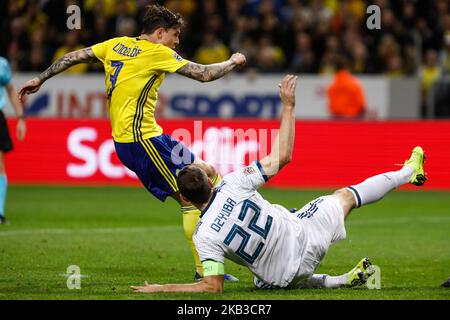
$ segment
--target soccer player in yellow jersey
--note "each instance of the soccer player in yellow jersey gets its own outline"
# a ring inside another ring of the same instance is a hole
[[[192,240],[192,236],[201,212],[191,204],[181,199],[176,180],[176,171],[192,163],[197,164],[203,168],[213,183],[218,184],[221,179],[213,166],[196,157],[178,141],[165,134],[154,118],[154,114],[158,95],[158,90],[167,72],[175,72],[198,81],[207,82],[221,78],[238,66],[244,65],[246,61],[245,55],[234,53],[228,61],[207,65],[196,64],[180,57],[174,50],[179,43],[180,30],[184,23],[182,17],[159,5],[147,6],[142,23],[142,34],[137,37],[122,37],[114,38],[87,48],[68,53],[54,63],[45,71],[35,78],[26,82],[19,92],[19,97],[22,102],[25,95],[37,92],[43,83],[50,78],[74,65],[81,63],[88,63],[99,60],[103,63],[106,75],[105,82],[113,137],[117,154],[124,165],[135,172],[148,191],[163,202],[169,196],[180,203],[183,214],[183,224],[186,237],[190,244],[197,265],[196,278],[202,278],[202,266]],[[230,280],[235,279],[230,275]]]

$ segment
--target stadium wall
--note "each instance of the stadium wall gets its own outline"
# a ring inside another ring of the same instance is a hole
[[[293,162],[269,182],[269,186],[295,188],[333,188],[353,184],[377,173],[399,169],[397,165],[409,157],[410,151],[415,145],[421,145],[428,154],[427,169],[429,181],[424,189],[450,190],[450,121],[382,121],[342,122],[320,121],[297,121]],[[133,173],[123,167],[115,154],[108,120],[28,119],[28,136],[24,142],[17,142],[14,137],[15,151],[4,155],[10,184],[117,185],[140,185]],[[165,132],[181,140],[198,155],[215,166],[223,175],[269,153],[271,143],[276,135],[279,122],[271,120],[248,120],[244,119],[226,120],[160,120]],[[9,123],[11,130],[17,124],[12,118]]]
[[[157,117],[170,119],[197,118],[209,117],[227,119],[238,118],[260,118],[271,119],[278,118],[281,108],[278,92],[278,84],[283,75],[264,75],[250,76],[236,75],[205,84],[188,80],[176,74],[168,75],[159,91],[159,103],[157,109]],[[75,118],[107,118],[104,79],[103,75],[94,75],[78,76],[64,75],[48,81],[37,94],[29,97],[26,106],[28,115],[38,117]],[[419,115],[420,95],[419,80],[415,78],[394,79],[380,76],[363,76],[359,78],[364,88],[368,107],[368,116],[372,119],[417,119]],[[296,113],[297,119],[328,119],[329,115],[327,107],[326,90],[331,81],[330,76],[307,76],[301,75],[299,82],[297,95],[299,103]],[[19,74],[14,76],[14,83],[18,88],[35,74]],[[7,115],[13,115],[13,108],[6,108]]]

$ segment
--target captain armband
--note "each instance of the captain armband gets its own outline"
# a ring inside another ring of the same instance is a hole
[[[209,276],[225,275],[224,274],[224,264],[220,262],[218,262],[211,260],[207,260],[202,263],[203,267],[203,273],[204,277]]]

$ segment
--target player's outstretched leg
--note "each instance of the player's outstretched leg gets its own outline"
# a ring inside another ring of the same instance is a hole
[[[315,274],[310,277],[307,281],[304,287],[309,288],[331,288],[329,289],[348,287],[355,287],[360,286],[366,283],[368,278],[372,275],[374,271],[371,267],[371,263],[369,258],[365,257],[359,261],[357,265],[351,270],[343,275],[337,276],[331,276],[327,274]]]
[[[194,259],[196,267],[196,271],[194,279],[196,280],[200,278],[203,272],[202,268],[202,264],[199,257],[194,244],[193,240],[193,236],[199,217],[201,213],[196,207],[190,204],[186,204],[181,206],[181,210],[183,218],[183,226],[185,237],[191,249]]]
[[[338,190],[334,194],[338,199],[343,207],[346,215],[350,212],[352,208],[358,207],[378,201],[391,191],[405,184],[410,183],[421,187],[427,179],[423,168],[425,156],[423,149],[418,146],[413,149],[411,156],[404,164],[401,170],[384,173],[368,178],[362,183]]]

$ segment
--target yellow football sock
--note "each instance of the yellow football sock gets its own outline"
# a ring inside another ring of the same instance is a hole
[[[197,271],[203,276],[203,271],[202,264],[196,249],[192,238],[198,221],[201,213],[197,208],[191,205],[191,206],[182,207],[181,209],[183,214],[183,225],[185,236],[191,249],[194,258]]]
[[[195,206],[191,205],[189,206],[185,206],[181,208],[183,215],[183,225],[185,236],[191,249],[194,258],[197,271],[203,276],[203,267],[193,241],[193,235],[198,221],[201,213]],[[222,179],[220,175],[216,174],[211,180],[215,188],[219,184]]]

